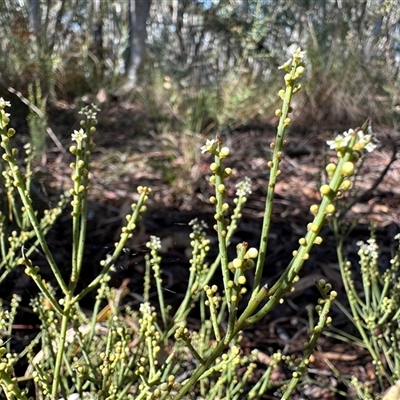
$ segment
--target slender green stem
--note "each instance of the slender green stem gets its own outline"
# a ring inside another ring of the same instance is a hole
[[[52,384],[52,391],[51,389],[52,398],[57,398],[58,392],[60,387],[60,383],[62,376],[61,371],[64,355],[65,347],[68,325],[70,321],[71,315],[71,297],[67,294],[64,299],[65,303],[63,314],[61,321],[57,351],[56,362],[54,370],[54,378]],[[63,393],[64,397],[67,393]]]
[[[284,137],[286,129],[290,122],[289,115],[291,108],[291,101],[295,88],[295,81],[297,77],[297,69],[299,65],[302,65],[302,59],[294,57],[290,70],[288,79],[285,79],[286,83],[286,88],[283,100],[282,110],[279,110],[281,115],[280,116],[279,124],[277,129],[276,142],[271,144],[273,151],[272,161],[269,162],[270,172],[262,228],[260,240],[259,255],[256,266],[255,277],[253,287],[253,293],[256,293],[260,287],[266,255],[272,218],[273,202],[277,179],[280,173],[279,166],[282,156],[282,151],[284,144]]]
[[[311,338],[305,350],[300,363],[296,370],[293,374],[292,378],[286,390],[280,400],[285,400],[289,399],[292,393],[298,385],[300,379],[307,369],[309,363],[310,357],[314,351],[318,339],[327,323],[328,316],[332,301],[334,297],[324,299],[324,305],[320,314],[319,320],[317,326],[313,329],[312,333]]]
[[[218,140],[215,156],[215,161],[216,169],[213,177],[214,179],[216,203],[215,205],[216,209],[216,213],[214,217],[216,221],[218,240],[219,252],[221,263],[221,269],[223,277],[224,289],[228,302],[230,302],[230,290],[228,286],[228,283],[230,279],[228,265],[227,240],[227,223],[225,217],[226,210],[224,208],[224,198],[226,190],[223,181],[224,175],[221,153],[221,142]]]
[[[85,289],[84,289],[73,298],[73,302],[76,303],[97,287],[108,274],[110,269],[117,261],[124,248],[126,247],[126,244],[131,237],[133,232],[136,228],[136,224],[139,219],[141,211],[144,211],[144,205],[148,198],[148,194],[152,191],[145,187],[138,188],[140,196],[138,201],[134,208],[132,215],[129,216],[127,227],[123,228],[123,232],[121,233],[120,240],[117,244],[113,253],[105,260],[101,262],[103,268],[99,275],[91,281]]]
[[[210,355],[206,359],[203,364],[200,364],[187,381],[183,385],[179,391],[174,397],[174,400],[179,400],[183,398],[187,392],[191,390],[199,379],[209,368],[213,364],[215,360],[223,351],[227,346],[224,341],[220,341]]]
[[[43,232],[37,219],[36,213],[34,211],[32,205],[32,200],[29,196],[29,192],[26,187],[25,183],[14,155],[15,151],[12,149],[9,138],[4,127],[1,131],[2,146],[5,151],[5,158],[9,165],[12,172],[15,186],[16,186],[30,221],[35,232],[35,234],[48,261],[51,269],[60,287],[64,294],[68,294],[68,288],[57,265],[49,248]]]

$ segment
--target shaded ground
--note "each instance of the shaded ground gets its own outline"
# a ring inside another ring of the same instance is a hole
[[[205,139],[200,141],[188,134],[156,132],[150,121],[140,119],[132,106],[113,106],[98,117],[100,121],[93,158],[91,207],[89,215],[89,232],[87,256],[91,261],[87,268],[89,280],[96,271],[96,264],[111,248],[132,202],[137,199],[136,188],[139,184],[154,188],[149,208],[139,233],[132,241],[115,277],[116,286],[125,277],[131,278],[130,290],[140,292],[144,245],[150,235],[157,235],[163,239],[164,263],[163,267],[171,304],[177,304],[184,290],[187,267],[190,229],[188,224],[195,216],[204,219],[212,226],[212,209],[207,200],[210,194],[207,178],[210,159],[200,154],[199,149]],[[325,141],[337,133],[313,129],[301,131],[294,129],[288,134],[289,147],[281,165],[282,174],[277,185],[272,227],[264,279],[272,285],[291,259],[291,252],[298,247],[298,239],[305,234],[305,226],[310,220],[309,206],[319,201],[318,186],[324,178],[321,172],[333,153],[326,154]],[[400,160],[395,159],[399,133],[378,128],[378,136],[381,142],[377,150],[367,156],[357,177],[354,193],[358,200],[345,215],[347,222],[357,220],[358,224],[346,244],[346,255],[352,262],[357,263],[357,241],[369,238],[368,224],[373,223],[378,227],[378,239],[383,255],[380,261],[388,261],[393,245],[393,236],[399,232],[400,220]],[[268,365],[272,350],[282,349],[286,355],[298,356],[308,335],[309,320],[306,309],[309,304],[315,304],[318,296],[314,281],[323,278],[328,280],[339,293],[339,300],[347,304],[336,259],[335,242],[327,227],[323,232],[324,243],[314,251],[302,271],[301,279],[295,292],[287,297],[287,301],[258,325],[246,332],[244,343],[249,349],[257,348],[261,349],[260,365]],[[235,169],[228,192],[232,197],[235,192],[234,183],[246,176],[252,178],[253,190],[243,214],[243,219],[232,245],[246,240],[252,246],[257,246],[261,226],[268,175],[269,145],[275,135],[272,126],[258,125],[224,133],[221,137],[232,153],[226,164]],[[344,398],[330,390],[334,388],[347,392],[344,379],[356,375],[363,381],[374,381],[374,374],[367,353],[350,343],[338,342],[327,336],[320,340],[308,378],[297,398],[316,399]],[[47,157],[38,167],[38,190],[45,202],[53,200],[53,194],[69,188],[69,167],[72,157],[52,148]],[[68,265],[68,213],[66,212],[50,235],[53,246],[58,249],[59,262]],[[68,109],[55,114],[53,123],[62,128],[61,139],[67,149],[71,132],[75,129],[75,110]],[[348,321],[336,306],[332,312],[335,327],[354,333]],[[279,370],[274,378],[278,381],[288,377],[291,371]],[[345,197],[341,202],[344,211],[349,203]],[[149,126],[145,135],[136,129],[143,131],[143,126]],[[334,368],[341,372],[341,379],[334,372]],[[385,169],[391,162],[390,169],[385,173]],[[17,280],[16,286],[21,287],[22,283]]]

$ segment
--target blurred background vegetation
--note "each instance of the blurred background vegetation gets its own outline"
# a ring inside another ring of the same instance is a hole
[[[188,132],[205,133],[238,128],[256,123],[273,123],[281,72],[277,69],[298,46],[306,50],[308,65],[305,88],[296,99],[299,112],[294,114],[295,124],[304,127],[313,124],[337,128],[372,117],[375,122],[396,127],[399,120],[400,0],[138,0],[2,0],[0,4],[0,94],[9,99],[10,88],[26,98],[30,97],[41,110],[63,104],[77,104],[82,97],[106,107],[113,101],[128,101],[153,120],[158,131],[169,129]]]

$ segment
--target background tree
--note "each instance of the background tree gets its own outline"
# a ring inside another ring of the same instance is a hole
[[[145,42],[147,35],[146,23],[148,18],[151,4],[151,0],[129,0],[128,21],[129,19],[129,45],[126,54],[125,73],[127,77],[126,89],[132,89],[136,86],[137,80],[137,71],[143,59],[145,51]]]
[[[71,100],[78,97],[103,90],[110,93],[128,92],[133,100],[140,101],[147,107],[151,104],[162,112],[173,114],[193,131],[242,123],[255,118],[273,118],[276,67],[286,60],[291,50],[299,46],[305,49],[311,66],[308,70],[310,84],[303,93],[300,101],[313,119],[328,123],[345,122],[369,114],[384,121],[396,121],[399,88],[400,42],[398,26],[400,19],[400,0],[368,0],[357,2],[314,0],[305,1],[287,0],[196,0],[131,1],[33,0],[8,0],[0,3],[0,69],[7,84],[27,93],[28,84],[39,80],[44,98]],[[326,105],[322,112],[319,104]]]

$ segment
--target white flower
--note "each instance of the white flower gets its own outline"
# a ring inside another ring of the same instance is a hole
[[[368,133],[366,134],[361,130],[357,132],[358,138],[358,146],[362,148],[362,149],[366,149],[369,152],[373,151],[377,146],[377,142],[378,144],[379,142],[376,138],[375,134],[372,131],[372,130],[371,126],[369,126],[367,131]]]
[[[154,310],[154,309],[149,302],[144,302],[146,303],[141,303],[139,307],[139,310],[142,315],[151,315]]]
[[[349,132],[344,132],[343,135],[339,134],[334,140],[329,140],[326,142],[330,149],[334,149],[337,150],[345,148],[349,143],[351,139],[351,135],[350,131],[353,131],[351,130],[347,131]]]
[[[11,105],[12,104],[8,101],[5,101],[3,97],[0,97],[0,109],[4,109],[6,107],[10,107]]]
[[[161,239],[159,237],[151,235],[150,237],[150,241],[146,244],[147,247],[153,250],[158,251],[162,249]]]
[[[294,59],[303,60],[305,55],[305,51],[302,51],[300,47],[298,48],[294,51],[293,56]]]
[[[343,149],[347,147],[352,137],[356,134],[357,136],[357,142],[353,145],[353,150],[358,151],[366,150],[369,152],[373,151],[376,147],[378,142],[375,135],[372,131],[372,129],[369,125],[366,135],[362,130],[357,131],[357,134],[352,128],[347,131],[343,132],[343,135],[339,134],[334,140],[327,141],[327,145],[332,149],[339,150]]]
[[[78,143],[82,142],[83,139],[87,138],[87,135],[82,128],[79,131],[75,130],[74,129],[74,133],[71,136],[72,140],[77,142]]]
[[[86,106],[79,111],[79,114],[84,115],[89,119],[91,119],[95,120],[97,115],[97,111],[98,113],[100,110],[97,106],[92,103],[90,106]]]
[[[193,226],[193,233],[197,236],[205,236],[205,230],[208,229],[208,225],[203,221],[199,221],[197,217],[189,222],[189,226]]]
[[[212,153],[213,149],[214,150],[217,143],[217,140],[215,139],[211,139],[213,140],[207,140],[205,145],[201,147],[201,153],[205,153],[208,152]]]
[[[237,196],[241,197],[245,197],[252,193],[251,185],[251,181],[250,178],[246,177],[244,179],[240,181],[235,185],[237,189],[236,194]]]

